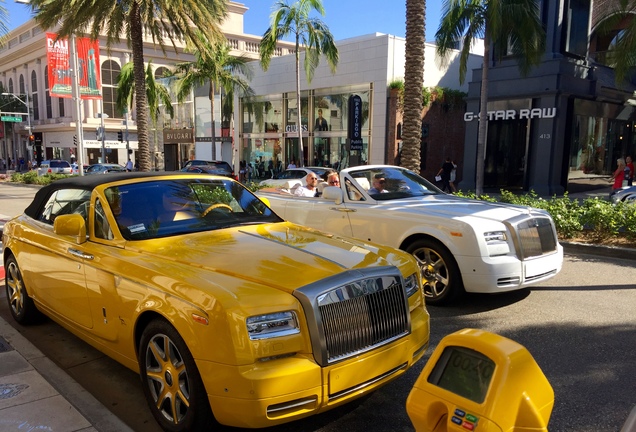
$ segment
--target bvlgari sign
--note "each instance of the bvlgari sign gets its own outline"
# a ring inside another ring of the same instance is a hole
[[[194,132],[192,128],[188,129],[164,129],[163,134],[163,140],[165,144],[184,143],[194,143]]]
[[[531,109],[509,110],[505,110],[487,111],[487,117],[488,121],[499,120],[533,119],[536,118],[552,118],[556,117],[556,108],[537,108]],[[464,115],[464,120],[467,122],[474,120],[479,120],[479,113],[467,112]]]

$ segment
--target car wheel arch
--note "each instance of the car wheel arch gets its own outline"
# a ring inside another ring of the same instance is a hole
[[[421,242],[428,242],[434,245],[444,260],[448,261],[448,271],[458,280],[453,286],[453,290],[449,293],[445,293],[439,297],[439,300],[431,300],[427,298],[427,302],[431,304],[437,304],[441,305],[451,302],[465,292],[463,279],[459,264],[453,252],[441,241],[433,236],[425,234],[414,234],[405,239],[400,246],[400,249],[408,252],[411,247]]]

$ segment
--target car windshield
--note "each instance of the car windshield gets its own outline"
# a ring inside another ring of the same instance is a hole
[[[441,190],[432,183],[415,173],[406,169],[395,167],[371,167],[348,172],[350,176],[357,182],[361,189],[365,189],[372,198],[379,201],[443,194]]]
[[[138,240],[172,236],[204,231],[209,231],[242,225],[264,223],[283,222],[263,202],[240,184],[231,180],[211,179],[180,179],[172,180],[150,181],[107,188],[105,192],[111,210],[116,220],[123,237],[129,240]]]
[[[70,166],[70,164],[66,161],[51,161],[50,163],[50,167],[59,168],[69,168]]]

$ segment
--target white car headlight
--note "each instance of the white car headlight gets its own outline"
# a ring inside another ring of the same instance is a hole
[[[484,237],[485,239],[488,244],[496,242],[506,242],[507,240],[506,232],[504,231],[494,231],[492,232],[486,232],[484,233]]]
[[[507,255],[510,251],[509,245],[507,241],[507,235],[505,231],[493,231],[489,232],[484,232],[484,238],[488,249],[488,253],[490,257]]]
[[[300,331],[298,324],[298,320],[294,312],[290,311],[255,316],[247,318],[246,323],[248,333],[251,340],[280,337],[299,333]]]
[[[418,275],[416,272],[405,278],[405,288],[407,295],[407,297],[409,297],[416,293],[420,287],[418,281]]]

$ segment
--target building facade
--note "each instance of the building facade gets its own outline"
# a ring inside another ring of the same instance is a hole
[[[636,148],[634,109],[628,102],[636,88],[632,82],[616,85],[613,70],[602,63],[604,55],[612,39],[599,33],[598,29],[603,12],[616,3],[612,1],[599,2],[591,0],[541,0],[540,4],[541,18],[546,29],[546,49],[541,64],[533,68],[527,76],[521,75],[513,58],[490,59],[488,106],[488,133],[484,164],[484,188],[532,190],[541,195],[561,194],[573,185],[600,176],[608,176],[615,170],[617,158],[635,154]],[[473,70],[467,102],[463,179],[459,186],[468,190],[475,189],[476,158],[481,68]]]
[[[22,122],[2,124],[4,134],[0,139],[0,157],[5,160],[34,159],[38,160],[58,158],[70,161],[77,159],[77,141],[81,140],[84,150],[84,162],[89,164],[103,161],[125,164],[129,155],[135,160],[137,145],[135,108],[129,113],[119,111],[115,105],[117,97],[117,81],[122,67],[133,59],[125,39],[107,49],[105,37],[100,37],[100,60],[103,100],[81,100],[79,116],[72,99],[51,97],[49,89],[45,38],[46,32],[55,33],[55,29],[41,29],[33,19],[8,33],[7,43],[0,47],[0,83],[6,92],[14,94],[30,106],[30,117],[22,116]],[[211,139],[212,119],[208,88],[202,87],[183,103],[177,103],[173,97],[174,119],[160,114],[157,124],[150,123],[150,148],[155,157],[154,166],[158,169],[178,169],[184,160],[196,158],[231,160],[233,144],[230,131],[223,127],[221,112],[221,96],[217,91],[214,118],[217,154],[213,156]],[[228,8],[229,14],[221,27],[232,49],[231,55],[257,59],[260,36],[245,34],[243,30],[243,15],[249,10],[242,4],[230,2]],[[179,62],[193,61],[193,56],[184,51],[184,44],[178,42],[176,51],[166,39],[166,53],[152,42],[149,34],[144,40],[144,58],[146,66],[151,65],[156,79],[161,80],[165,72]],[[293,47],[291,43],[281,42],[276,55],[287,55]],[[97,132],[103,123],[105,133],[101,140]],[[76,128],[79,121],[83,136],[77,137]],[[29,139],[29,124],[35,138],[32,143]],[[122,142],[118,136],[121,131]]]
[[[242,161],[255,166],[263,166],[268,175],[285,167],[292,161],[298,163],[302,150],[304,166],[327,166],[339,169],[362,164],[399,163],[401,116],[389,83],[404,79],[405,39],[385,34],[373,34],[338,41],[339,61],[336,72],[332,74],[324,58],[316,68],[311,84],[307,82],[304,71],[301,71],[301,109],[297,110],[296,91],[295,56],[291,55],[274,58],[267,71],[256,70],[251,83],[255,96],[248,99],[237,100],[235,114],[238,124],[235,130],[235,141],[240,144],[235,150],[235,165]],[[460,90],[458,62],[451,60],[449,69],[440,69],[437,65],[434,44],[425,44],[424,87],[446,87]],[[453,144],[444,133],[445,128],[456,130],[449,122],[429,125],[439,138],[435,143],[427,139],[427,148],[434,151],[424,151],[424,166],[440,167],[442,160],[437,149],[442,148],[459,156],[463,147],[463,135]],[[352,118],[359,115],[360,139],[352,141],[351,130]],[[469,67],[476,67],[481,61],[481,55],[470,55]]]

